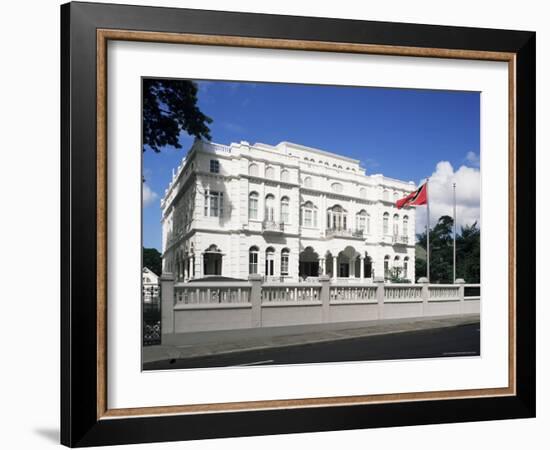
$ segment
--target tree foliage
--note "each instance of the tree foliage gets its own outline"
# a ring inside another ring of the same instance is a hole
[[[437,283],[453,283],[453,219],[447,215],[440,217],[434,227],[430,229],[430,281]],[[462,227],[456,239],[456,278],[462,278],[469,283],[480,283],[480,230],[476,222],[469,226]],[[415,270],[417,278],[426,275],[426,260],[415,258]],[[427,238],[426,231],[417,235],[417,244],[426,250]]]
[[[161,254],[157,249],[153,248],[143,248],[142,263],[143,267],[147,267],[157,275],[161,275],[162,269],[162,265]]]
[[[212,123],[212,119],[204,114],[197,105],[197,96],[198,88],[195,82],[186,80],[150,79],[145,78],[142,85],[143,93],[143,152],[148,147],[158,154],[163,146],[171,146],[177,148],[181,148],[179,141],[180,132],[184,131],[198,139],[211,140],[209,124]]]

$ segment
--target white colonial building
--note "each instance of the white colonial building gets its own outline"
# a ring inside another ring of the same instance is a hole
[[[325,274],[334,278],[364,281],[398,272],[401,278],[415,281],[415,208],[396,209],[394,201],[417,189],[414,183],[391,179],[379,174],[367,175],[358,160],[288,142],[282,142],[275,146],[263,144],[233,143],[229,146],[197,141],[177,168],[161,202],[163,242],[163,271],[173,273],[178,281],[184,281],[216,275],[246,280],[250,274],[262,274],[268,279],[296,281]]]

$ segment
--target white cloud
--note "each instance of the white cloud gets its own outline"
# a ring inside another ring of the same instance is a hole
[[[428,194],[430,205],[430,223],[432,227],[442,215],[453,216],[453,189],[452,184],[456,182],[457,231],[460,232],[460,226],[471,225],[476,221],[480,225],[480,172],[478,168],[463,165],[456,171],[448,161],[440,161],[436,166],[435,170],[430,177]],[[417,207],[416,220],[416,232],[420,233],[425,230],[426,222],[426,206]]]
[[[143,183],[142,191],[142,195],[143,207],[146,207],[150,205],[158,198],[158,194],[151,190],[147,183]]]
[[[465,159],[468,164],[474,167],[478,167],[479,169],[480,163],[479,155],[472,151],[469,151],[467,154]]]

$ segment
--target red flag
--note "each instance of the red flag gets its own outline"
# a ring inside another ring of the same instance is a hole
[[[418,205],[422,205],[427,204],[428,199],[427,194],[427,186],[425,182],[424,184],[415,191],[411,193],[405,197],[396,201],[396,205],[398,209],[400,209],[406,206]]]

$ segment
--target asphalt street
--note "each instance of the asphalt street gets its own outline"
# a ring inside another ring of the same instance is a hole
[[[144,364],[144,370],[151,370],[243,366],[276,365],[356,361],[388,360],[445,357],[476,356],[480,355],[480,327],[478,323],[450,327],[357,338],[279,348],[273,348],[193,358],[157,361]]]

